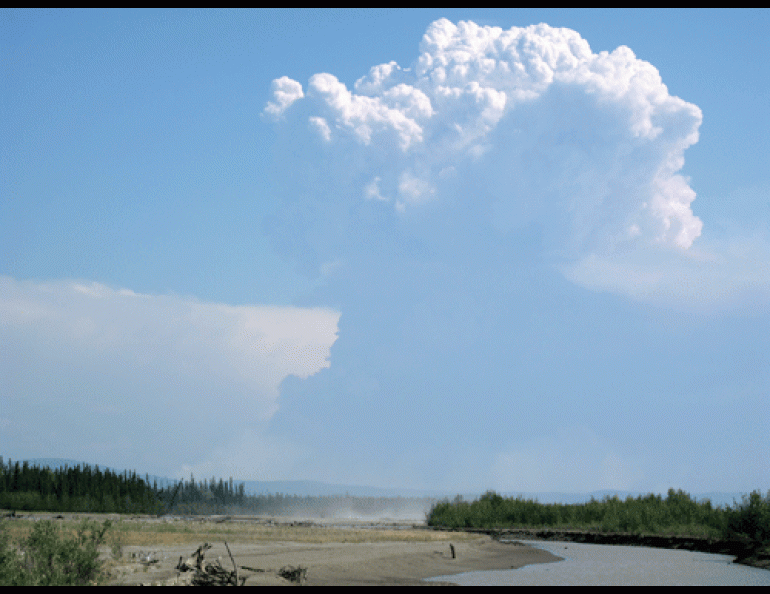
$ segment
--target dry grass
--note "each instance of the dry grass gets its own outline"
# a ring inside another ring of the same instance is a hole
[[[327,527],[323,526],[259,525],[240,523],[228,523],[216,524],[208,522],[184,523],[175,530],[149,525],[127,525],[122,523],[111,532],[112,537],[120,539],[120,544],[126,546],[142,546],[188,544],[198,544],[202,542],[220,541],[248,543],[284,541],[315,544],[333,543],[412,542],[426,542],[473,539],[478,537],[468,534],[439,532],[419,529],[349,528]]]
[[[102,522],[109,517],[113,524],[105,536],[110,547],[138,546],[143,547],[185,545],[198,545],[203,542],[227,541],[231,543],[288,542],[316,544],[333,543],[413,542],[434,542],[474,540],[478,535],[407,527],[401,528],[355,525],[346,526],[283,522],[279,520],[270,521],[266,519],[213,521],[205,519],[158,519],[151,517],[136,517],[101,514],[91,514],[87,516]],[[34,516],[50,518],[50,514],[32,514],[25,518],[3,521],[3,529],[16,541],[28,535],[35,521]],[[86,514],[78,514],[59,519],[60,525],[66,530],[75,533],[75,528]]]

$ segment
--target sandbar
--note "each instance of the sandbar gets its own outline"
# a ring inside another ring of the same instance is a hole
[[[329,530],[329,537],[322,542],[308,542],[307,533],[298,528],[294,539],[291,530],[282,530],[278,540],[260,538],[251,542],[242,538],[228,541],[229,553],[223,541],[210,540],[211,547],[204,556],[207,562],[219,562],[224,569],[233,570],[233,559],[239,569],[239,576],[247,578],[244,585],[298,585],[278,574],[281,568],[288,566],[306,568],[302,585],[318,586],[339,585],[451,585],[452,581],[426,582],[425,578],[475,571],[518,568],[526,565],[559,561],[560,557],[542,549],[516,542],[500,542],[486,535],[450,534],[445,533],[429,539],[415,540],[414,531],[403,531],[403,540],[389,533],[388,539],[378,539],[377,528],[370,528],[365,532],[353,530]],[[181,557],[186,561],[197,548],[188,543],[168,544],[153,546],[126,546],[123,551],[123,561],[111,563],[112,585],[174,585],[189,582],[189,572],[180,572],[177,568]],[[152,558],[151,563],[142,563],[140,557]]]

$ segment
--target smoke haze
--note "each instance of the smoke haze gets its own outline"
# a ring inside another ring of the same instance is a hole
[[[16,459],[62,457],[177,478],[221,476],[237,480],[286,481],[471,493],[643,491],[737,492],[768,484],[768,466],[758,452],[770,450],[767,399],[770,382],[770,214],[767,137],[767,11],[573,11],[453,9],[307,11],[4,11],[0,26],[10,59],[0,88],[7,117],[0,121],[0,454]]]
[[[696,195],[682,171],[686,149],[696,143],[703,114],[697,106],[670,95],[657,70],[626,47],[595,54],[577,32],[540,25],[506,30],[443,19],[430,24],[413,63],[404,67],[392,62],[375,66],[350,88],[330,73],[315,73],[304,85],[285,76],[272,83],[275,95],[262,116],[275,122],[280,136],[277,160],[295,175],[275,181],[280,204],[265,226],[283,256],[323,284],[313,297],[343,313],[329,371],[303,384],[285,382],[283,416],[296,407],[345,430],[330,440],[325,472],[344,481],[347,466],[375,483],[416,475],[426,484],[450,484],[452,475],[503,488],[554,489],[562,483],[625,489],[644,482],[674,434],[648,447],[642,433],[633,437],[634,447],[620,446],[624,427],[635,414],[656,425],[662,402],[675,398],[674,408],[689,409],[695,381],[681,370],[707,346],[680,353],[669,337],[668,315],[637,308],[608,292],[677,311],[711,312],[740,303],[748,294],[767,303],[769,273],[761,261],[769,252],[765,238],[755,237],[751,260],[740,260],[740,238],[702,242],[703,223],[691,210]],[[728,324],[718,321],[711,330],[699,325],[694,332],[706,340],[723,341]],[[321,441],[321,430],[302,424],[302,434]],[[408,455],[391,444],[392,440],[413,444]],[[303,471],[314,466],[309,457],[296,463]],[[481,462],[490,447],[499,453]],[[591,298],[581,288],[599,293]]]

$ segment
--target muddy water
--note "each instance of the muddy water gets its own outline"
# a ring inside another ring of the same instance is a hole
[[[485,585],[615,585],[660,585],[747,586],[770,585],[770,571],[734,564],[730,556],[687,551],[626,546],[599,545],[565,542],[519,541],[548,551],[564,559],[560,562],[527,566],[514,570],[476,572],[432,578],[468,586]]]

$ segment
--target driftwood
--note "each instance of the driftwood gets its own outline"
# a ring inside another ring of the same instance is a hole
[[[225,546],[226,547],[234,568],[234,583],[237,585],[239,581],[238,570],[238,569],[232,554],[226,542],[224,542]],[[241,583],[242,586],[243,581],[244,583],[246,578],[245,577]]]
[[[181,557],[176,569],[181,572],[194,571],[190,585],[197,586],[243,586],[248,576],[239,576],[238,566],[226,541],[225,546],[234,568],[232,571],[223,567],[219,560],[212,563],[205,563],[205,554],[213,545],[204,542],[186,562]],[[307,568],[300,566],[285,566],[277,570],[271,570],[259,569],[240,565],[241,569],[257,573],[269,573],[274,572],[291,582],[302,583],[306,577]]]
[[[300,566],[295,567],[287,565],[278,570],[278,575],[292,582],[302,583],[306,576],[307,568]]]
[[[224,586],[228,585],[241,586],[245,582],[246,578],[239,578],[237,567],[230,551],[229,546],[225,543],[229,554],[236,570],[231,571],[224,568],[218,560],[213,563],[205,563],[205,552],[210,549],[212,545],[208,543],[204,543],[196,551],[191,558],[184,562],[181,557],[176,569],[182,572],[191,571],[195,572],[190,582],[191,585],[198,586]]]

